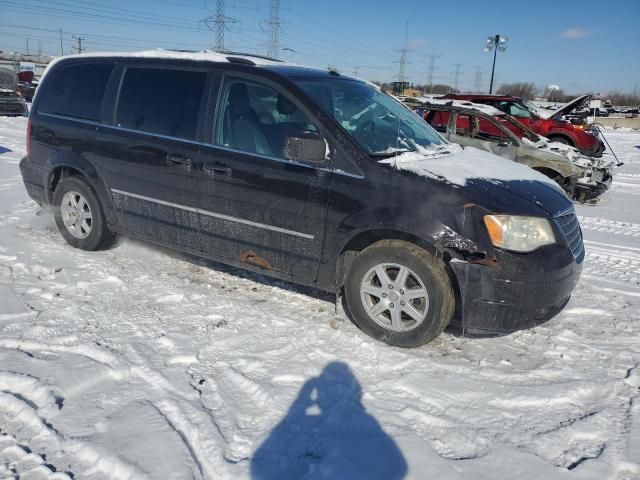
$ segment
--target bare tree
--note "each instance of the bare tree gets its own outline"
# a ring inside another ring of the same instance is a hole
[[[531,82],[519,82],[506,84],[501,85],[497,92],[500,95],[508,95],[522,98],[526,100],[531,100],[535,98],[537,90],[536,86]]]

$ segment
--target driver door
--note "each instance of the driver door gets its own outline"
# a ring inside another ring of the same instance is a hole
[[[317,164],[286,160],[283,151],[288,136],[303,133],[321,133],[312,117],[300,103],[277,85],[259,77],[234,73],[224,76],[219,92],[218,105],[210,141],[202,146],[199,156],[202,169],[198,187],[199,206],[201,210],[201,245],[205,252],[260,267],[314,280],[317,274],[324,237],[331,173],[329,159]]]
[[[472,114],[462,113],[458,112],[455,119],[454,129],[451,131],[450,140],[465,146],[471,146],[497,155],[510,160],[515,160],[517,151],[517,147],[512,138],[508,135],[503,126]]]

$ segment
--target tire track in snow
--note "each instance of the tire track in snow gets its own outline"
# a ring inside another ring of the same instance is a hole
[[[623,222],[597,217],[591,217],[579,216],[579,221],[582,229],[628,236],[639,237],[640,235],[640,224],[627,222]]]
[[[38,405],[32,399],[26,398],[7,392],[0,392],[0,403],[2,407],[0,411],[0,424],[3,430],[19,432],[19,437],[32,444],[37,444],[41,450],[49,452],[48,457],[57,459],[60,464],[69,464],[78,465],[73,468],[89,476],[97,473],[107,479],[120,480],[147,479],[147,475],[136,468],[123,462],[116,458],[100,452],[78,440],[66,438],[47,421],[41,417],[33,407]]]
[[[587,244],[585,260],[583,264],[583,275],[589,278],[609,281],[618,284],[633,288],[640,288],[640,253],[634,251],[620,246],[616,248],[611,248],[599,247],[592,244]]]
[[[22,478],[26,479],[51,480],[71,480],[71,477],[67,473],[57,472],[54,466],[46,463],[45,458],[41,455],[31,452],[29,448],[24,445],[19,444],[15,437],[7,433],[0,433],[0,478],[7,479],[17,479]]]

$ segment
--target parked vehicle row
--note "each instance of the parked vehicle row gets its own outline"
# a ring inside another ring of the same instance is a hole
[[[535,133],[513,117],[489,105],[475,104],[471,102],[445,99],[424,99],[416,110],[425,120],[450,141],[466,146],[473,146],[516,162],[524,164],[556,181],[567,193],[570,197],[582,202],[595,200],[611,187],[613,175],[613,164],[609,159],[585,157],[576,149],[564,144],[551,142],[547,139]]]
[[[24,99],[17,89],[18,81],[16,73],[12,70],[0,67],[0,115],[7,116],[24,116],[28,115],[28,108]]]
[[[41,82],[30,114],[26,157],[19,163],[26,188],[36,202],[52,205],[58,230],[71,246],[94,251],[110,244],[119,233],[344,296],[349,315],[362,332],[389,344],[410,348],[433,340],[452,321],[465,332],[505,332],[534,326],[554,316],[567,302],[579,278],[584,257],[582,235],[571,200],[557,184],[532,169],[480,150],[451,143],[398,101],[368,83],[327,71],[300,67],[248,55],[224,55],[212,52],[182,53],[159,50],[103,56],[87,54],[66,57],[50,65]]]
[[[575,115],[575,111],[588,104],[592,96],[584,95],[579,97],[548,114],[543,113],[530,103],[516,97],[491,95],[461,94],[448,94],[444,98],[469,101],[474,103],[490,105],[514,117],[537,134],[547,138],[552,142],[563,143],[576,148],[582,153],[589,156],[600,157],[606,148],[599,135],[599,131],[586,121],[586,116]]]

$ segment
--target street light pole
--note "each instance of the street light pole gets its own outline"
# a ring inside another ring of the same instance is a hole
[[[493,86],[496,60],[498,50],[502,51],[506,50],[508,38],[503,35],[497,34],[494,36],[489,36],[486,41],[485,46],[485,51],[488,52],[493,49],[494,53],[492,69],[491,77],[489,94],[492,94],[493,90]]]
[[[497,52],[498,48],[494,48],[494,53],[492,69],[490,84],[490,89],[489,94],[492,94],[494,78],[495,67]],[[495,39],[494,40],[496,44],[496,46],[499,40],[499,35],[495,35]]]

